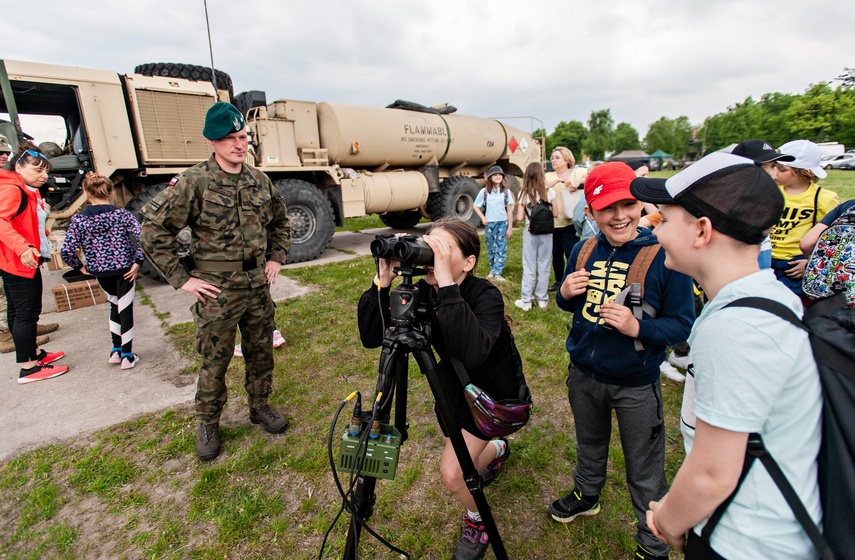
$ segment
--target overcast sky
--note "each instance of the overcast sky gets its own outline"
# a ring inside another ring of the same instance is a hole
[[[266,91],[268,102],[280,98],[384,106],[399,98],[430,105],[449,102],[463,113],[487,117],[532,116],[541,119],[550,133],[561,120],[587,121],[592,110],[610,108],[615,122],[630,122],[643,138],[650,123],[663,116],[674,118],[685,114],[695,124],[737,102],[769,92],[802,93],[811,83],[834,80],[847,67],[855,67],[855,7],[849,2],[718,0],[479,0],[429,1],[383,0],[293,2],[288,0],[207,0],[216,67],[232,76],[236,92],[253,89]],[[39,2],[4,2],[0,30],[3,58],[88,67],[130,73],[139,62],[180,62],[210,65],[203,0],[43,0]],[[527,121],[509,121],[528,131]]]

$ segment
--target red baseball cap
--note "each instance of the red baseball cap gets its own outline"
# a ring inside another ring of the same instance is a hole
[[[636,200],[630,191],[630,184],[636,177],[635,172],[624,162],[607,162],[592,169],[585,180],[584,189],[584,194],[587,205],[593,209],[599,211],[621,200]]]

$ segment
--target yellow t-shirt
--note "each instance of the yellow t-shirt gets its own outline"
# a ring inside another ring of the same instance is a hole
[[[785,200],[785,206],[779,222],[772,230],[770,237],[772,245],[772,259],[786,260],[802,255],[799,244],[804,235],[824,216],[838,204],[838,194],[830,189],[821,189],[815,184],[811,184],[806,191],[797,195],[788,195],[783,188],[779,185]],[[817,189],[820,190],[817,198]]]

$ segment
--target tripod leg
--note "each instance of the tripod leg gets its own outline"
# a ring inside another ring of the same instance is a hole
[[[507,554],[504,547],[490,507],[483,493],[482,480],[475,467],[460,429],[454,420],[454,415],[447,397],[439,388],[436,373],[436,360],[430,351],[423,349],[414,354],[421,371],[427,378],[444,425],[449,433],[449,438],[462,471],[465,483],[476,504],[489,537],[489,541],[497,560],[507,560]]]
[[[396,387],[399,387],[396,403],[395,422],[405,426],[406,418],[406,400],[408,360],[408,353],[399,349],[390,339],[381,354],[376,392],[383,393],[383,406],[378,412],[377,418],[383,421],[388,421]],[[343,556],[344,560],[357,559],[362,523],[368,520],[373,514],[373,508],[376,501],[375,489],[377,478],[360,476],[354,489],[352,500],[353,507]],[[406,430],[399,429],[406,438]],[[369,429],[370,425],[363,428]]]

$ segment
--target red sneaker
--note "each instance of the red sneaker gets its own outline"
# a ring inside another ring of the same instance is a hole
[[[18,384],[25,384],[37,381],[48,379],[62,375],[69,370],[69,366],[58,366],[44,365],[40,362],[35,366],[28,369],[21,369],[18,380]]]
[[[52,352],[48,353],[43,348],[40,353],[36,358],[40,365],[46,365],[54,362],[64,357],[65,353],[60,351],[56,352]]]

